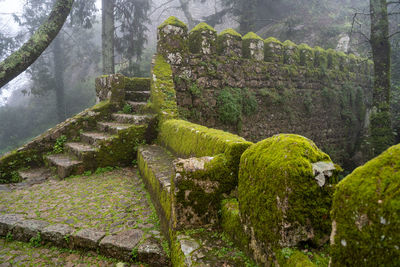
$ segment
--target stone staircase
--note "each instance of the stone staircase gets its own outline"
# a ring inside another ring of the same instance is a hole
[[[176,172],[177,164],[181,159],[173,154],[172,151],[161,145],[142,145],[138,151],[138,165],[140,173],[153,202],[159,217],[162,231],[167,238],[169,238],[170,244],[172,266],[256,266],[223,232],[220,227],[218,222],[212,220],[213,216],[209,216],[212,212],[206,210],[203,215],[210,218],[209,224],[202,224],[192,212],[191,206],[185,210],[181,201],[177,196],[179,191],[185,190],[184,194],[188,201],[193,206],[203,201],[207,202],[202,195],[196,195],[196,189],[190,188],[180,185],[176,178],[181,176],[182,173]],[[202,163],[206,162],[209,158],[198,158],[184,159],[192,162],[195,168],[201,168]],[[199,185],[203,181],[198,181]],[[210,189],[213,186],[208,185]]]
[[[112,144],[113,140],[123,131],[128,130],[136,126],[146,126],[155,117],[151,114],[146,114],[146,107],[150,94],[149,88],[132,88],[136,90],[129,88],[125,91],[126,105],[130,105],[133,114],[112,113],[108,121],[98,121],[95,129],[89,129],[81,130],[79,141],[69,142],[64,144],[64,154],[55,154],[46,156],[46,160],[49,166],[56,170],[58,177],[62,179],[71,175],[76,175],[81,174],[85,171],[89,170],[93,170],[99,167],[105,167],[99,165],[97,161],[98,152],[104,146]]]

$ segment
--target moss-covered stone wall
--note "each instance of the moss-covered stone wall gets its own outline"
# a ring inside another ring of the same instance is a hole
[[[336,161],[348,169],[359,163],[359,157],[357,140],[363,134],[366,112],[371,103],[372,81],[372,63],[368,60],[330,50],[325,50],[319,47],[311,48],[306,45],[297,45],[289,41],[281,42],[273,38],[268,38],[262,43],[257,35],[251,33],[242,38],[240,34],[231,29],[220,33],[217,37],[217,42],[211,42],[218,49],[209,49],[210,43],[201,38],[190,38],[190,36],[213,36],[214,30],[203,23],[189,34],[189,39],[181,43],[178,35],[176,42],[185,47],[179,54],[183,58],[178,62],[167,59],[175,57],[170,53],[166,53],[167,48],[158,50],[171,65],[177,103],[180,117],[199,124],[236,133],[250,141],[257,142],[278,133],[294,133],[303,135],[313,140]],[[164,38],[159,39],[158,47],[168,46],[174,42],[174,33],[169,31],[168,43],[163,43]],[[203,42],[206,47],[201,49]],[[185,31],[184,27],[179,28]]]

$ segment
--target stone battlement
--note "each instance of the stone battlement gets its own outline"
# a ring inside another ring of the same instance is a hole
[[[240,58],[274,63],[279,64],[293,65],[311,68],[320,68],[326,70],[331,70],[358,73],[366,75],[371,75],[373,70],[373,62],[365,58],[358,57],[353,54],[348,55],[342,52],[338,52],[332,49],[325,50],[319,46],[312,48],[305,44],[298,45],[288,40],[283,43],[272,37],[268,38],[264,40],[255,33],[250,32],[243,36],[232,29],[225,30],[218,34],[214,28],[204,23],[199,24],[189,32],[187,26],[176,18],[171,17],[158,27],[158,44],[157,49],[158,53],[164,55],[168,62],[173,65],[180,65],[188,61],[190,55],[219,56],[239,59]]]

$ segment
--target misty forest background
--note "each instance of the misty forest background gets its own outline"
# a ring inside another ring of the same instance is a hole
[[[117,0],[114,12],[115,26],[115,71],[128,76],[145,77],[150,76],[150,61],[156,49],[156,30],[158,25],[167,18],[173,15],[186,22],[190,28],[201,22],[206,22],[220,31],[227,28],[235,28],[242,34],[253,30],[263,38],[272,36],[282,41],[289,39],[297,44],[305,43],[311,46],[320,46],[326,49],[331,48],[371,58],[371,48],[368,40],[370,33],[369,0],[260,0],[254,1],[238,0]],[[77,0],[67,21],[57,37],[36,62],[26,71],[3,88],[0,97],[0,155],[17,147],[60,122],[95,103],[94,79],[102,73],[102,46],[101,3],[91,0]],[[10,13],[0,7],[0,61],[4,59],[24,43],[47,17],[50,12],[55,0],[20,0],[21,12]],[[396,34],[400,21],[399,10],[400,4],[389,6],[392,55],[392,120],[397,142],[400,131],[400,35]],[[4,0],[0,0],[0,6]]]

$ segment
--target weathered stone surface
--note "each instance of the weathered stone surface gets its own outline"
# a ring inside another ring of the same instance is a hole
[[[129,261],[132,255],[131,256],[132,251],[138,244],[142,239],[144,232],[139,229],[131,229],[133,230],[124,231],[119,233],[115,235],[109,235],[103,238],[100,243],[100,250],[102,254],[112,257]]]
[[[69,236],[73,233],[74,229],[68,225],[64,224],[54,224],[56,225],[51,225],[45,228],[41,231],[43,241],[52,243],[53,244],[59,246],[65,247],[69,247],[70,243],[70,241]]]
[[[95,250],[97,247],[100,241],[105,235],[107,233],[91,229],[83,229],[71,235],[71,244],[73,247],[80,248]]]
[[[22,220],[15,224],[14,228],[12,230],[13,238],[16,240],[27,242],[33,237],[36,237],[45,227],[49,225],[49,223],[44,221],[34,220]]]
[[[20,214],[1,214],[0,217],[0,236],[6,236],[8,232],[10,232],[15,225],[20,222],[24,220],[24,216]]]
[[[145,262],[152,266],[168,266],[169,264],[167,256],[165,252],[160,244],[161,243],[153,238],[147,238],[143,243],[142,241],[138,247],[138,260],[141,262]]]

